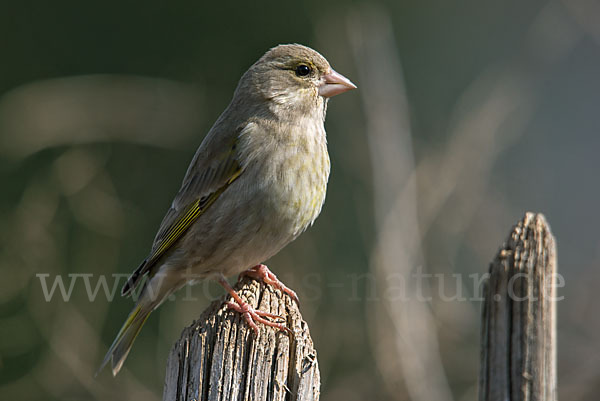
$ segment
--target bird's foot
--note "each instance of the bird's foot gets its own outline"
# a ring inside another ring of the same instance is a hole
[[[267,284],[271,285],[276,288],[287,294],[299,305],[299,300],[297,294],[278,279],[275,274],[270,271],[267,266],[263,264],[259,264],[241,273],[240,276],[245,276],[260,280]]]
[[[259,333],[257,322],[286,332],[293,335],[292,331],[287,327],[285,323],[281,323],[286,320],[281,316],[264,311],[258,310],[251,306],[241,298],[229,284],[225,278],[221,277],[218,281],[228,292],[233,298],[235,302],[227,302],[226,305],[228,309],[234,310],[241,314],[246,322],[254,331],[257,336]],[[279,320],[280,322],[275,322],[264,318]]]
[[[279,320],[285,320],[281,316],[267,312],[255,309],[245,302],[243,300],[241,304],[234,302],[227,302],[226,305],[228,309],[232,309],[240,313],[249,326],[253,329],[257,336],[259,332],[256,322],[293,334],[286,324],[272,321],[264,318],[266,317]]]

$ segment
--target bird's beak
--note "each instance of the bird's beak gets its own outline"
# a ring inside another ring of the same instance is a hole
[[[331,71],[327,74],[322,77],[322,82],[319,88],[319,95],[324,97],[329,98],[347,91],[358,88],[350,80],[342,75],[331,69]]]

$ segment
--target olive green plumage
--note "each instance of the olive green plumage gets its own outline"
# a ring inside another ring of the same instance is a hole
[[[131,276],[122,292],[128,294],[148,276],[135,307],[105,357],[102,367],[112,358],[112,374],[118,373],[135,339],[147,317],[166,297],[189,281],[237,274],[268,259],[309,227],[320,213],[325,197],[330,168],[324,125],[327,98],[355,86],[331,69],[325,58],[312,49],[299,45],[280,45],[267,52],[242,76],[229,105],[213,126],[198,149],[187,171],[180,189],[161,223],[148,257]]]

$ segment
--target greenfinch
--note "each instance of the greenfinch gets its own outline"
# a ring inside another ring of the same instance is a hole
[[[247,323],[257,332],[257,322],[285,330],[285,325],[269,319],[276,316],[254,309],[240,298],[224,277],[242,273],[258,278],[288,294],[297,301],[295,293],[284,285],[261,263],[274,255],[308,228],[320,213],[325,197],[330,168],[324,124],[328,98],[355,88],[352,82],[332,69],[327,60],[313,49],[296,44],[273,47],[247,70],[240,79],[231,101],[207,134],[192,159],[181,186],[159,228],[148,256],[131,275],[122,290],[122,295],[129,295],[139,285],[141,289],[136,304],[104,358],[101,369],[112,359],[112,374],[118,373],[146,319],[168,296],[189,282],[214,278],[230,293],[234,301],[227,305],[242,314]]]

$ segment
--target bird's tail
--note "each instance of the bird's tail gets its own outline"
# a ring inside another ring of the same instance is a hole
[[[108,362],[108,361],[112,359],[112,373],[114,377],[120,370],[132,346],[134,341],[151,312],[154,308],[143,308],[139,303],[131,312],[108,351],[100,367],[96,373],[96,375],[101,371]]]

